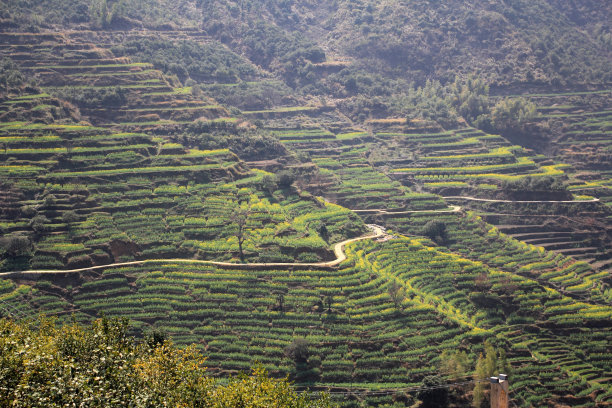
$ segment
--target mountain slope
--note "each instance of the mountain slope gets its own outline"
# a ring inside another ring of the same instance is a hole
[[[513,0],[498,2],[437,1],[145,0],[132,2],[109,0],[19,0],[0,2],[0,56],[0,270],[33,272],[0,275],[0,314],[19,319],[42,313],[86,323],[103,315],[130,317],[134,334],[162,330],[180,345],[194,344],[207,355],[211,374],[222,376],[247,370],[258,361],[276,376],[290,376],[300,387],[337,390],[341,407],[414,406],[427,397],[414,391],[423,384],[467,382],[447,390],[453,406],[466,406],[482,392],[478,380],[511,369],[511,396],[517,406],[608,406],[611,402],[612,323],[610,261],[612,186],[610,168],[610,64],[608,4]],[[352,237],[364,238],[345,247],[345,260],[332,263],[334,244]],[[374,224],[375,236],[367,233],[366,224]]]

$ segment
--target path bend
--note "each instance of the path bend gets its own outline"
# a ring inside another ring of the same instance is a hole
[[[306,268],[332,268],[338,265],[347,258],[343,248],[348,244],[362,240],[380,238],[387,235],[382,227],[371,224],[366,225],[373,233],[342,241],[334,245],[335,260],[313,263],[282,263],[278,262],[264,263],[237,263],[205,260],[183,259],[150,259],[117,263],[65,270],[29,270],[4,272],[0,273],[0,278],[8,278],[23,275],[46,275],[79,273],[117,267],[140,265],[151,263],[185,263],[204,264],[222,267],[228,267],[240,269],[275,268],[295,267]],[[456,205],[450,205],[448,210],[418,210],[396,211],[380,209],[351,210],[356,213],[362,213],[396,215],[419,213],[455,213],[460,212],[462,208]],[[461,199],[475,201],[513,203],[582,203],[599,202],[598,197],[590,200],[531,201],[487,199],[465,196],[447,196],[443,199]]]
[[[337,266],[347,258],[344,249],[346,245],[360,240],[380,238],[387,235],[385,231],[382,227],[371,224],[366,224],[372,233],[358,237],[345,240],[335,244],[334,247],[335,260],[313,263],[236,263],[204,260],[182,259],[150,259],[117,263],[66,270],[31,270],[6,272],[0,273],[0,278],[8,278],[23,275],[43,275],[64,274],[79,273],[117,267],[143,265],[149,263],[187,263],[204,264],[222,267],[228,267],[240,269],[275,268],[293,267],[310,268],[331,268]]]

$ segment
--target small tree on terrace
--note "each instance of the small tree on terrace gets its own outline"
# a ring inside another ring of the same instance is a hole
[[[438,220],[429,220],[423,228],[422,234],[437,243],[441,244],[445,242],[447,238],[446,227],[445,223]]]
[[[243,246],[244,241],[246,240],[248,233],[247,227],[247,223],[248,217],[250,213],[250,208],[244,208],[239,206],[235,208],[230,217],[231,222],[234,226],[234,234],[237,238],[239,250],[239,254],[241,262],[245,261]]]
[[[325,298],[325,304],[327,308],[328,313],[330,313],[332,312],[331,308],[334,302],[334,298],[332,294],[328,294]]]
[[[388,286],[387,291],[397,310],[403,310],[403,302],[406,297],[406,289],[395,280],[392,280]]]
[[[310,345],[309,341],[303,338],[295,338],[293,342],[286,347],[285,352],[286,356],[295,362],[296,365],[302,364],[306,364],[310,355]]]
[[[0,238],[0,247],[6,255],[13,257],[26,255],[30,252],[32,248],[32,244],[30,240],[27,236],[18,234],[10,234],[10,235]]]
[[[78,221],[79,220],[79,216],[76,212],[72,210],[67,210],[69,211],[65,211],[62,215],[62,221],[67,224],[71,224]]]
[[[285,297],[283,293],[281,292],[279,293],[277,293],[277,298],[276,296],[277,303],[277,307],[279,311],[284,312],[284,305]]]
[[[47,230],[48,229],[48,225],[47,225],[50,221],[46,216],[42,215],[39,214],[32,218],[29,224],[30,227],[37,233],[41,233]]]

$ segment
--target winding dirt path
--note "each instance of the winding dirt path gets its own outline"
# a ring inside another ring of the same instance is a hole
[[[334,245],[335,260],[315,263],[238,263],[214,261],[186,259],[151,259],[110,264],[67,270],[38,270],[16,271],[0,273],[0,278],[14,277],[20,275],[45,275],[75,273],[79,273],[117,267],[139,265],[143,265],[149,263],[185,263],[206,264],[215,266],[250,269],[267,268],[301,267],[306,268],[312,267],[319,268],[330,268],[338,265],[347,258],[343,248],[348,244],[361,240],[381,238],[387,235],[384,229],[380,226],[367,224],[367,226],[373,233],[339,242]]]
[[[589,200],[532,200],[513,200],[491,199],[478,198],[467,196],[444,196],[441,198],[448,199],[462,199],[472,201],[490,202],[509,203],[587,203],[598,202],[601,200],[595,197]]]
[[[238,263],[188,259],[150,259],[101,265],[67,270],[31,270],[6,272],[0,273],[0,278],[8,278],[20,275],[45,275],[79,273],[117,267],[140,265],[151,263],[184,263],[205,264],[222,267],[242,268],[246,269],[295,267],[308,268],[332,268],[347,259],[344,250],[345,245],[362,240],[380,238],[387,235],[383,228],[369,223],[368,226],[373,233],[339,242],[334,245],[335,260],[315,263],[284,263],[280,262],[262,263]],[[380,209],[351,210],[356,213],[369,214],[396,215],[420,213],[455,213],[460,212],[462,208],[456,205],[450,205],[448,210],[418,210],[396,211]],[[544,201],[520,201],[476,198],[468,196],[448,196],[443,199],[461,199],[475,201],[513,203],[581,203],[600,202],[597,197],[590,200]]]
[[[350,210],[356,213],[367,214],[391,214],[396,215],[419,213],[455,213],[461,211],[461,207],[456,205],[449,205],[449,210],[415,210],[397,211],[381,209],[374,209],[354,210]]]

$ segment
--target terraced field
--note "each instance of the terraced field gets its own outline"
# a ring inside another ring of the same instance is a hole
[[[568,188],[577,202],[573,203],[500,203],[470,203],[471,207],[478,210],[485,220],[495,225],[502,231],[526,243],[542,247],[557,253],[588,263],[592,269],[600,273],[607,286],[611,284],[609,276],[612,269],[610,206],[612,192],[609,188],[610,163],[609,146],[610,90],[601,91],[551,94],[535,94],[525,95],[538,105],[541,116],[535,121],[546,124],[544,130],[530,141],[534,148],[545,152],[559,162],[568,163],[562,170],[568,179]],[[468,203],[457,199],[457,204]],[[591,202],[594,196],[600,202]]]
[[[555,146],[554,154],[572,165],[571,173],[573,180],[572,190],[577,194],[587,194],[596,195],[608,204],[612,201],[610,189],[610,175],[612,171],[610,161],[612,125],[612,105],[610,101],[611,90],[605,90],[598,92],[584,93],[580,95],[549,95],[537,99],[540,105],[549,105],[541,108],[545,113],[544,117],[561,128],[559,132],[545,135],[550,138],[551,146]]]
[[[448,291],[451,301],[431,295],[441,293],[441,283],[427,275],[433,268],[430,260],[427,268],[419,269],[411,257],[401,258],[399,246],[394,251],[401,265],[410,265],[408,274],[421,286],[428,281],[433,287],[412,293],[427,297],[447,319],[471,329],[480,328],[478,317],[487,322],[482,327],[500,326],[500,333],[520,345],[511,360],[520,366],[515,375],[521,376],[517,390],[522,390],[523,404],[538,406],[562,391],[567,382],[549,371],[553,366],[572,373],[576,370],[584,374],[586,383],[604,373],[594,367],[601,367],[601,358],[610,350],[598,348],[610,339],[605,329],[592,337],[602,339],[603,344],[593,340],[593,359],[589,362],[569,356],[583,335],[590,336],[591,325],[573,312],[584,306],[568,306],[575,303],[593,306],[593,313],[606,327],[609,323],[606,311],[612,299],[608,272],[602,263],[595,263],[589,256],[605,245],[605,241],[594,241],[596,234],[588,228],[581,234],[576,232],[576,225],[589,225],[589,219],[605,210],[599,200],[555,191],[540,192],[537,198],[518,195],[505,195],[508,183],[529,179],[548,178],[564,183],[569,165],[556,163],[523,147],[510,144],[506,139],[470,128],[440,132],[425,126],[407,132],[389,131],[366,132],[348,128],[324,127],[275,129],[274,134],[285,144],[312,159],[320,171],[308,187],[331,200],[352,205],[353,209],[368,221],[381,223],[403,233],[421,235],[428,222],[434,219],[444,223],[446,230],[443,239],[425,245],[444,245],[443,253],[500,273],[495,280],[481,273],[471,277],[470,283],[475,291],[464,296],[478,312],[462,314],[456,285]],[[500,222],[513,219],[513,214],[526,220],[568,216],[574,225],[565,235],[549,234],[553,226],[533,225],[535,236],[521,234]],[[459,212],[434,204],[418,205],[420,199],[431,200],[432,193],[410,193],[410,189],[487,198],[481,202],[458,198],[449,201],[475,208],[489,222],[500,226],[498,230],[475,214]],[[403,184],[390,183],[396,191],[405,191],[403,195],[390,191],[386,197],[374,177],[354,179],[355,167],[362,173],[400,180]],[[545,312],[536,305],[545,305],[549,301],[539,298],[532,284],[545,288],[542,293],[556,293],[561,297],[551,301],[552,312]],[[560,399],[573,406],[588,405],[587,391],[570,393],[578,398]],[[548,361],[527,365],[521,353],[526,343],[535,348],[525,355],[543,357]],[[353,179],[356,190],[354,196],[338,194],[336,185],[348,186]],[[526,340],[525,333],[532,329],[519,328],[513,324],[535,327],[540,340]],[[378,253],[370,256],[373,263],[381,261]],[[609,392],[604,390],[599,401],[607,400]],[[573,334],[575,328],[585,325],[590,327]],[[531,378],[535,372],[543,374],[539,380]],[[395,199],[409,197],[408,205]],[[491,297],[480,293],[495,292]],[[583,244],[591,242],[592,249]]]
[[[11,57],[25,73],[36,79],[45,92],[68,100],[76,105],[92,124],[124,130],[137,130],[150,129],[159,126],[178,126],[190,123],[194,120],[231,120],[227,111],[212,100],[201,95],[196,96],[191,93],[191,88],[173,84],[149,63],[135,63],[124,57],[115,57],[110,49],[110,44],[105,44],[102,38],[92,33],[72,34],[50,34],[40,35],[23,33],[19,34],[1,33],[0,38],[0,55]]]
[[[335,133],[320,127],[296,128],[274,130],[273,134],[291,149],[309,158],[319,169],[310,179],[306,187],[315,194],[322,195],[328,200],[358,210],[381,208],[396,210],[439,210],[447,207],[438,196],[425,193],[417,193],[408,189],[371,164],[367,157],[377,148],[376,140],[367,132],[343,128],[337,129]]]
[[[329,244],[343,237],[358,235],[364,228],[362,223],[347,210],[298,193],[290,188],[280,189],[271,176],[261,171],[251,171],[228,149],[212,150],[187,149],[178,143],[166,143],[162,138],[140,133],[117,133],[93,126],[29,123],[23,122],[4,122],[0,127],[1,139],[5,148],[0,170],[3,180],[1,225],[5,233],[12,235],[32,234],[35,245],[31,256],[3,261],[2,269],[56,268],[108,263],[112,261],[177,255],[222,260],[239,256],[271,261],[294,260],[313,261],[329,259],[332,255]],[[245,232],[239,238],[235,231],[241,221]],[[322,239],[318,228],[327,225]],[[237,214],[245,215],[242,221],[236,220]],[[271,179],[264,187],[264,178]]]
[[[205,93],[229,87],[262,87],[274,81],[261,72],[239,83],[220,83],[212,72],[192,87],[146,63],[114,55],[124,33],[73,32],[62,34],[0,34],[0,55],[12,57],[26,76],[39,82],[0,98],[0,227],[3,239],[27,240],[27,248],[1,257],[0,271],[81,269],[77,272],[23,274],[0,280],[1,313],[20,318],[42,313],[85,323],[101,315],[129,317],[134,334],[160,329],[181,345],[195,344],[208,357],[207,364],[215,375],[236,374],[260,363],[275,376],[290,376],[300,388],[331,390],[343,407],[415,405],[417,389],[429,375],[438,375],[445,383],[468,382],[455,391],[456,404],[469,404],[476,362],[489,343],[505,353],[512,380],[511,397],[516,406],[604,406],[612,404],[612,309],[610,227],[609,110],[602,93],[571,98],[595,98],[587,104],[555,105],[557,96],[543,96],[542,119],[568,122],[554,160],[500,137],[468,127],[446,130],[431,122],[382,119],[354,123],[334,104],[297,97],[264,109],[226,109]],[[216,146],[210,140],[234,137],[244,131],[282,152],[272,159]],[[539,201],[511,189],[513,182],[543,179],[571,188],[541,192]],[[387,227],[385,236],[350,243],[340,265],[335,264],[334,243],[367,234],[366,222]],[[209,38],[179,31],[134,33],[132,39],[163,35],[168,39],[207,42]],[[445,360],[458,351],[464,352],[468,361],[461,373],[443,371]],[[307,356],[290,353],[294,344],[308,344]]]
[[[572,257],[590,264],[593,269],[602,272],[609,272],[610,264],[610,248],[609,223],[606,219],[606,215],[610,213],[609,209],[601,202],[578,201],[573,203],[485,203],[471,203],[471,207],[479,212],[486,221],[495,225],[503,232],[526,243],[544,248],[553,252]],[[450,200],[459,204],[466,201],[462,200]],[[604,281],[608,283],[608,277],[604,274]]]
[[[563,175],[563,165],[546,163],[546,159],[520,146],[512,145],[505,139],[500,136],[487,134],[479,130],[471,128],[465,128],[435,133],[404,133],[378,132],[376,136],[385,142],[387,150],[379,150],[380,159],[374,158],[374,164],[389,166],[394,177],[409,185],[418,185],[435,192],[461,192],[461,195],[485,195],[489,197],[492,191],[499,189],[504,182],[519,180],[525,177],[543,177],[547,176],[558,177]]]
[[[278,375],[290,375],[300,384],[310,384],[356,392],[343,403],[351,407],[351,400],[371,401],[380,389],[394,391],[386,396],[390,400],[410,401],[413,396],[400,390],[418,383],[426,375],[436,373],[438,357],[446,350],[465,349],[472,355],[479,352],[484,337],[506,348],[513,368],[513,396],[527,404],[540,405],[550,398],[561,398],[571,389],[572,403],[588,403],[592,394],[602,403],[612,398],[609,382],[593,382],[609,369],[608,328],[600,325],[609,320],[612,308],[577,301],[537,281],[509,272],[504,272],[432,247],[422,240],[397,236],[385,242],[361,241],[347,247],[348,259],[336,270],[242,270],[184,263],[149,263],[141,267],[111,268],[77,277],[54,277],[52,281],[43,276],[30,288],[3,281],[4,293],[2,300],[17,313],[28,313],[27,307],[62,316],[74,313],[78,320],[85,321],[101,314],[130,317],[136,331],[151,326],[168,331],[179,344],[195,343],[209,355],[209,364],[215,372],[224,374],[245,370],[257,361]],[[309,342],[313,351],[305,362],[291,361],[284,351],[294,340],[302,338]],[[396,282],[406,289],[406,296],[395,302],[388,289],[390,282]],[[580,357],[572,346],[586,336],[593,340]],[[475,280],[491,287],[489,298],[473,291]],[[583,325],[585,330],[576,329],[576,323]]]
[[[378,131],[375,136],[378,143],[369,158],[373,166],[387,168],[390,175],[413,189],[423,189],[444,195],[447,201],[475,210],[488,222],[497,226],[500,231],[531,245],[582,261],[587,275],[597,275],[603,293],[610,293],[610,211],[606,206],[608,194],[606,190],[606,165],[602,164],[603,172],[588,170],[572,163],[607,163],[605,150],[600,145],[605,139],[605,131],[599,135],[595,156],[587,158],[580,154],[574,157],[561,146],[556,162],[525,148],[511,144],[500,136],[489,135],[475,129],[468,128],[441,132],[424,131],[407,133]],[[591,103],[603,107],[601,112],[583,112],[584,105],[566,108],[578,112],[563,137],[577,137],[586,120],[598,129],[605,129],[606,113],[604,101],[608,94],[595,93],[586,95],[597,100]],[[570,194],[562,190],[530,191],[528,186],[512,190],[513,184],[520,185],[522,179],[536,185],[538,179],[565,184],[568,177]],[[542,109],[545,114],[537,120],[547,120],[558,115],[557,111]],[[588,145],[591,135],[580,133],[584,136],[580,143]],[[397,218],[390,214],[385,214],[385,219]],[[568,97],[552,95],[546,98]],[[418,227],[409,230],[418,233]]]

